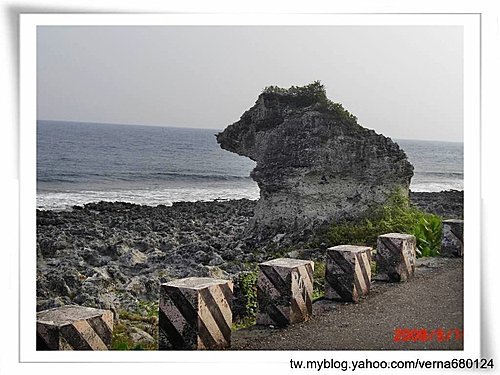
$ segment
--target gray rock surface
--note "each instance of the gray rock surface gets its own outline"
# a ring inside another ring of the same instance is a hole
[[[449,191],[433,192],[410,192],[410,199],[413,204],[424,211],[438,215],[446,219],[463,219],[463,214],[464,192],[455,190],[447,190]]]
[[[442,223],[442,244],[440,252],[441,256],[454,257],[463,257],[464,249],[464,220],[459,220],[453,219],[451,220],[444,220]]]
[[[251,238],[245,237],[244,230],[253,214],[257,202],[245,200],[194,202],[177,203],[170,207],[162,206],[153,207],[136,205],[120,202],[102,202],[73,207],[71,211],[49,211],[37,210],[37,311],[73,304],[112,310],[116,319],[125,311],[137,313],[141,316],[148,316],[142,305],[157,303],[160,283],[183,277],[195,276],[234,279],[233,319],[244,315],[247,303],[241,289],[241,280],[248,272],[242,272],[248,262],[260,262],[277,257],[276,252],[286,249],[292,245],[284,243],[283,235],[270,242],[270,247],[255,245]],[[463,199],[455,199],[445,192],[435,193],[412,193],[412,199],[422,207],[433,207],[433,201],[450,210],[463,211]],[[327,244],[322,244],[314,248],[302,248],[295,242],[289,257],[322,261]],[[216,267],[209,264],[212,259],[220,260],[218,254],[225,261]],[[147,259],[140,256],[139,252],[145,255]],[[450,216],[455,216],[454,212],[450,211]],[[154,326],[149,333],[155,332]],[[139,259],[145,262],[133,262]]]
[[[83,207],[76,206],[70,211],[37,211],[37,311],[69,304],[75,304],[121,311],[138,311],[141,302],[157,302],[160,283],[188,276],[201,276],[229,278],[241,271],[244,257],[251,256],[267,257],[252,247],[248,247],[242,235],[248,221],[253,214],[254,201],[245,200],[177,203],[170,207],[162,206],[154,207],[115,202],[103,202],[87,204]]]
[[[356,118],[343,109],[341,105],[327,100],[324,88],[318,81],[305,87],[285,89],[270,87],[260,94],[254,106],[245,112],[238,121],[217,135],[217,141],[223,149],[248,157],[258,163],[250,175],[260,187],[260,199],[255,209],[255,215],[251,222],[250,231],[265,233],[265,237],[291,232],[317,228],[323,224],[362,217],[375,207],[386,203],[390,195],[398,191],[408,196],[410,179],[413,175],[413,168],[403,151],[391,139],[358,125]]]

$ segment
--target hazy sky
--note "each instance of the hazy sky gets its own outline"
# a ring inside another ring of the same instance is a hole
[[[38,119],[63,120],[221,129],[238,120],[245,110],[251,107],[264,87],[270,85],[286,87],[306,84],[319,79],[326,87],[328,97],[356,115],[361,125],[393,138],[463,141],[463,31],[461,26],[149,26],[38,26]]]

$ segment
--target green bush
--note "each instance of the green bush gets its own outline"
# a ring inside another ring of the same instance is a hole
[[[343,120],[352,124],[357,124],[357,117],[348,112],[340,103],[336,103],[327,98],[325,86],[318,80],[317,80],[312,83],[304,86],[292,86],[288,89],[272,85],[264,88],[262,92],[264,94],[271,95],[279,98],[280,101],[296,103],[296,105],[303,106],[310,106],[315,104],[319,104],[319,108],[325,111],[336,115]]]
[[[315,102],[326,103],[328,100],[326,95],[326,91],[324,87],[319,80],[317,80],[310,84],[303,86],[292,86],[288,89],[279,87],[274,85],[265,87],[261,93],[268,94],[273,94],[292,97],[299,98],[307,98],[314,99]]]
[[[417,224],[413,229],[412,234],[416,236],[417,242],[417,246],[422,256],[438,256],[441,244],[442,222],[439,216],[434,216],[425,217],[421,218]]]
[[[361,245],[376,247],[377,241],[377,237],[382,234],[394,232],[399,233],[406,233],[415,235],[417,242],[417,248],[418,256],[435,256],[439,254],[441,239],[441,218],[436,215],[427,213],[411,205],[407,196],[400,191],[396,191],[390,198],[388,204],[375,211],[371,217],[355,222],[345,222],[338,224],[332,226],[328,233],[328,240],[332,246],[344,244]]]

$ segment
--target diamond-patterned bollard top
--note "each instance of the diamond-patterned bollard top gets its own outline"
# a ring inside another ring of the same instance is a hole
[[[233,285],[231,281],[218,279],[191,277],[172,281],[161,285],[159,309],[159,350],[168,350],[224,349],[230,347],[231,336],[232,314],[231,310]]]
[[[325,298],[330,299],[338,299],[349,302],[358,302],[360,297],[368,294],[370,289],[371,279],[371,247],[347,245],[341,245],[326,249]]]
[[[397,233],[390,233],[378,236],[377,245],[377,252],[376,259],[379,273],[387,275],[391,281],[399,282],[400,281],[405,281],[414,275],[416,259],[416,239],[413,235]]]
[[[462,257],[464,249],[463,239],[464,221],[462,220],[451,219],[449,220],[443,220],[442,225],[442,237],[441,252],[441,256],[450,257]]]
[[[312,314],[313,273],[314,265],[312,261],[285,258],[279,258],[259,264],[260,270],[257,283],[257,295],[259,308],[257,318],[257,324],[266,325],[275,325],[281,327],[291,324],[308,320]]]
[[[60,307],[42,311],[37,313],[37,350],[107,350],[111,344],[113,328],[113,316],[112,311],[73,305],[67,305]]]

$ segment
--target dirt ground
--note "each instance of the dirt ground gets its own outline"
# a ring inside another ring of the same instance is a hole
[[[415,277],[406,283],[391,283],[380,281],[372,282],[371,294],[357,304],[333,302],[325,300],[316,301],[313,305],[313,317],[309,321],[293,325],[282,329],[258,326],[233,332],[231,348],[235,350],[420,350],[424,349],[439,350],[463,350],[463,341],[452,335],[448,340],[442,336],[435,336],[425,341],[422,336],[416,341],[395,340],[395,329],[417,329],[420,333],[424,328],[429,335],[434,330],[442,329],[445,335],[450,331],[463,330],[463,259],[430,258],[418,260]]]

